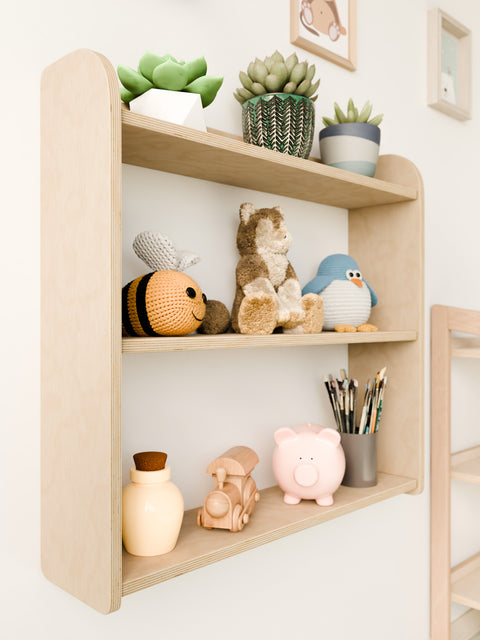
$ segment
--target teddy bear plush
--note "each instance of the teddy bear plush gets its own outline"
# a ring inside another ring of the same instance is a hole
[[[270,334],[278,327],[282,327],[284,332],[295,333],[318,333],[322,331],[323,323],[323,300],[317,294],[309,293],[302,297],[301,288],[295,272],[286,255],[292,241],[291,234],[287,231],[283,214],[280,207],[257,209],[250,203],[245,203],[240,206],[240,222],[237,234],[237,247],[241,256],[236,269],[236,293],[232,309],[231,320],[234,331],[238,333],[255,335],[262,334]]]

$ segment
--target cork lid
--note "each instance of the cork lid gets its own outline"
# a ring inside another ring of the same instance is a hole
[[[151,452],[142,452],[134,454],[133,456],[135,464],[136,470],[141,471],[156,471],[163,470],[165,467],[167,458],[167,454],[163,452],[149,451]]]

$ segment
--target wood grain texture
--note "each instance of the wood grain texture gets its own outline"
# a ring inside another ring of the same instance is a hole
[[[454,621],[451,625],[451,640],[471,640],[480,630],[480,611],[470,609]]]
[[[41,218],[42,354],[41,419],[42,425],[41,464],[42,518],[41,531],[42,567],[45,577],[104,614],[117,608],[121,600],[121,524],[120,509],[121,489],[120,450],[121,322],[120,303],[121,124],[118,82],[111,66],[102,55],[80,49],[47,68],[42,75],[41,102]]]
[[[458,565],[451,570],[451,597],[452,601],[480,611],[480,553],[479,553]]]
[[[380,501],[412,490],[415,486],[415,480],[379,473],[378,484],[374,487],[358,489],[341,486],[335,494],[333,506],[320,508],[314,501],[303,501],[298,505],[286,505],[283,501],[283,494],[277,486],[261,491],[261,498],[249,522],[242,531],[234,533],[222,530],[207,530],[197,527],[196,520],[197,508],[186,512],[176,548],[167,555],[147,558],[134,557],[123,550],[123,594],[126,595],[256,547],[365,507]]]
[[[480,484],[480,446],[476,446],[453,454],[451,456],[451,477],[458,480],[476,484]]]
[[[452,337],[451,342],[451,353],[452,357],[467,358],[480,358],[480,338],[456,338]]]
[[[349,209],[369,205],[404,201],[416,198],[417,191],[400,181],[396,184],[326,166],[318,162],[294,157],[259,147],[224,136],[192,129],[133,113],[123,108],[122,115],[123,149],[123,162],[139,166],[285,196]]]
[[[368,344],[350,344],[349,349],[349,374],[359,379],[360,388],[383,367],[387,366],[388,383],[378,436],[378,468],[382,471],[416,479],[416,493],[423,491],[424,477],[424,228],[423,190],[422,179],[415,166],[407,159],[396,156],[383,156],[379,161],[377,172],[379,177],[388,181],[393,179],[414,189],[418,194],[416,201],[358,209],[349,213],[349,253],[357,262],[363,275],[376,292],[379,302],[373,309],[369,320],[381,330],[392,327],[401,330],[415,330],[418,339],[414,342]],[[392,251],[392,241],[396,247]]]
[[[370,344],[375,343],[406,341],[414,341],[417,337],[416,331],[405,330],[401,331],[363,332],[349,333],[323,332],[319,334],[307,334],[303,335],[287,334],[275,334],[264,336],[257,336],[234,334],[204,335],[192,334],[179,337],[162,337],[148,338],[136,337],[122,338],[122,349],[124,353],[138,353],[193,350],[255,348],[274,347],[312,346],[364,343]]]
[[[450,505],[451,495],[450,478],[459,475],[462,480],[475,481],[474,470],[477,466],[475,459],[479,446],[451,455],[451,383],[452,331],[480,336],[480,312],[446,306],[434,305],[431,312],[431,580],[431,626],[432,640],[449,640],[451,631],[450,618],[450,600],[476,608],[480,602],[480,593],[475,593],[474,584],[480,585],[480,555],[451,571],[451,539],[450,522],[451,510]]]
[[[450,334],[448,330],[448,308],[434,305],[431,312],[431,628],[432,640],[448,640],[450,636],[450,467],[450,431],[451,391],[450,368]]]

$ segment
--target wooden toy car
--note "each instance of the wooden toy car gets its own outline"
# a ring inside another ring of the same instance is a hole
[[[249,475],[259,460],[257,454],[250,448],[243,446],[238,446],[230,449],[221,456],[211,462],[207,469],[207,473],[211,473],[215,479],[215,488],[205,498],[204,505],[197,513],[197,525],[207,529],[218,528],[239,531],[248,523],[250,516],[260,498],[255,482]]]

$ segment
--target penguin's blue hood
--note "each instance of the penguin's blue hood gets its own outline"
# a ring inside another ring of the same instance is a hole
[[[332,254],[324,259],[319,266],[316,277],[311,280],[302,290],[302,295],[309,293],[319,294],[334,280],[347,280],[346,275],[348,269],[361,271],[356,261],[346,254]],[[372,307],[377,304],[378,299],[374,291],[364,278],[363,281],[370,291]]]

